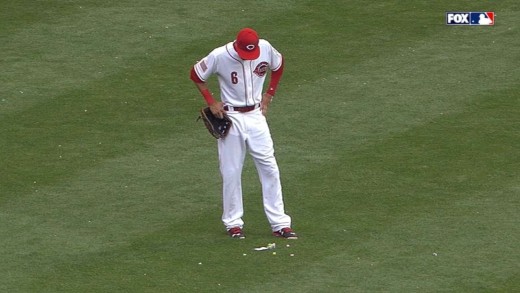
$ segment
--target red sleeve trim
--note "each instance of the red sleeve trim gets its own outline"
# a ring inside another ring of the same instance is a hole
[[[271,78],[267,92],[269,94],[272,96],[274,96],[278,85],[281,78],[283,74],[284,65],[284,61],[282,58],[282,62],[278,70],[274,71],[271,72]]]
[[[195,71],[194,66],[193,66],[190,72],[190,79],[193,81],[197,83],[202,83],[205,81],[202,81]]]

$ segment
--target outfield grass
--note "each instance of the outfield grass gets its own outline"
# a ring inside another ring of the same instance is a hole
[[[520,42],[518,1],[247,1],[177,1],[21,0],[0,2],[0,276],[0,292],[520,292]],[[247,238],[242,241],[227,238],[220,221],[221,205],[216,143],[196,118],[203,101],[188,77],[190,67],[213,48],[230,41],[243,26],[252,26],[286,56],[286,70],[268,117],[282,175],[286,207],[301,238],[293,242],[273,238],[262,210],[258,176],[249,158],[243,172]],[[445,11],[483,11],[496,11],[495,27],[446,27]],[[276,241],[276,255],[252,250]]]

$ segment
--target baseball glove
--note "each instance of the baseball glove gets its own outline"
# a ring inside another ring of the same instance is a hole
[[[225,113],[222,119],[215,116],[211,111],[209,107],[200,109],[200,117],[196,120],[202,119],[206,127],[212,136],[218,139],[226,137],[232,125],[232,121]]]

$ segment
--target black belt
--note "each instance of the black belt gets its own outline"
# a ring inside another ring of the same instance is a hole
[[[224,106],[224,110],[229,111],[245,112],[249,112],[256,109],[260,107],[260,104],[254,104],[256,105],[240,107],[228,106]]]

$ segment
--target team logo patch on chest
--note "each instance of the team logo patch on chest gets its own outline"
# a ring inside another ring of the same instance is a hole
[[[268,63],[266,62],[262,62],[258,64],[253,72],[257,75],[257,76],[262,77],[267,73]]]

